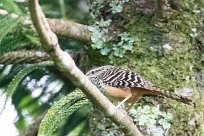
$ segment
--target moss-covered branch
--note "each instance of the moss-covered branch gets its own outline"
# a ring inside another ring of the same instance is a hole
[[[72,79],[73,83],[79,87],[90,100],[92,102],[99,108],[102,109],[105,114],[115,123],[122,126],[121,128],[123,132],[127,135],[132,136],[143,136],[134,124],[132,119],[126,114],[120,110],[115,107],[88,79],[76,66],[73,60],[69,54],[62,51],[60,48],[57,37],[56,36],[51,30],[47,21],[38,3],[38,0],[29,0],[29,8],[31,15],[32,20],[41,40],[44,50],[51,56],[59,70],[68,78]]]

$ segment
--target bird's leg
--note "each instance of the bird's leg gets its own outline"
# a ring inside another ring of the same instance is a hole
[[[119,103],[116,107],[117,108],[118,108],[129,99],[132,97],[132,94],[130,94],[126,96],[124,100]]]
[[[137,101],[139,97],[135,97],[132,101],[131,104],[126,110],[128,112],[131,108]]]

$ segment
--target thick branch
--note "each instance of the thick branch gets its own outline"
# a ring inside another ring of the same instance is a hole
[[[42,44],[44,49],[48,52],[54,61],[59,70],[68,78],[72,80],[74,84],[78,86],[90,100],[95,105],[99,108],[115,123],[122,126],[121,128],[123,132],[127,135],[132,136],[143,136],[134,124],[132,119],[126,114],[114,106],[90,81],[76,66],[73,60],[69,54],[62,51],[59,46],[58,40],[56,36],[51,30],[47,21],[38,3],[38,0],[29,0],[29,8],[31,15],[32,20],[37,31],[41,39]]]
[[[50,60],[51,59],[50,55],[45,52],[34,50],[21,50],[19,51],[14,51],[6,53],[1,56],[0,57],[0,64],[6,65],[13,64],[33,64],[41,62]],[[82,56],[83,55],[84,55],[82,51],[72,52],[74,51],[70,50],[69,53],[74,60],[76,64],[77,62],[77,65],[79,61]]]
[[[39,51],[33,50],[22,50],[18,51],[15,51],[9,52],[1,56],[0,57],[0,64],[8,65],[11,64],[31,64],[40,62],[45,61],[50,59],[50,57],[47,53]]]
[[[47,20],[49,24],[51,29],[56,35],[61,36],[67,37],[73,39],[87,43],[89,43],[91,40],[91,34],[88,29],[88,26],[77,23],[71,21],[67,21],[56,19],[51,19],[47,18]]]

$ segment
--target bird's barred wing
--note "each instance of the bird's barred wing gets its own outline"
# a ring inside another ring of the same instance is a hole
[[[149,89],[151,88],[152,84],[144,80],[141,76],[136,73],[126,69],[116,68],[114,68],[116,67],[108,69],[106,72],[104,72],[101,77],[102,78],[104,83],[114,87],[121,88],[132,88],[136,87],[140,88]]]

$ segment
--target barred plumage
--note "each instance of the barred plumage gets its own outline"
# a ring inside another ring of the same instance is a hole
[[[91,70],[86,74],[93,83],[103,92],[106,90],[109,95],[113,97],[120,97],[124,99],[123,102],[130,100],[133,104],[140,96],[145,95],[157,95],[164,96],[171,99],[182,102],[187,104],[191,103],[191,100],[187,98],[182,96],[178,96],[178,95],[170,91],[162,90],[157,88],[153,86],[153,84],[145,80],[138,74],[128,69],[124,69],[116,67],[109,65],[105,66],[104,66]],[[121,93],[120,95],[116,93]]]

